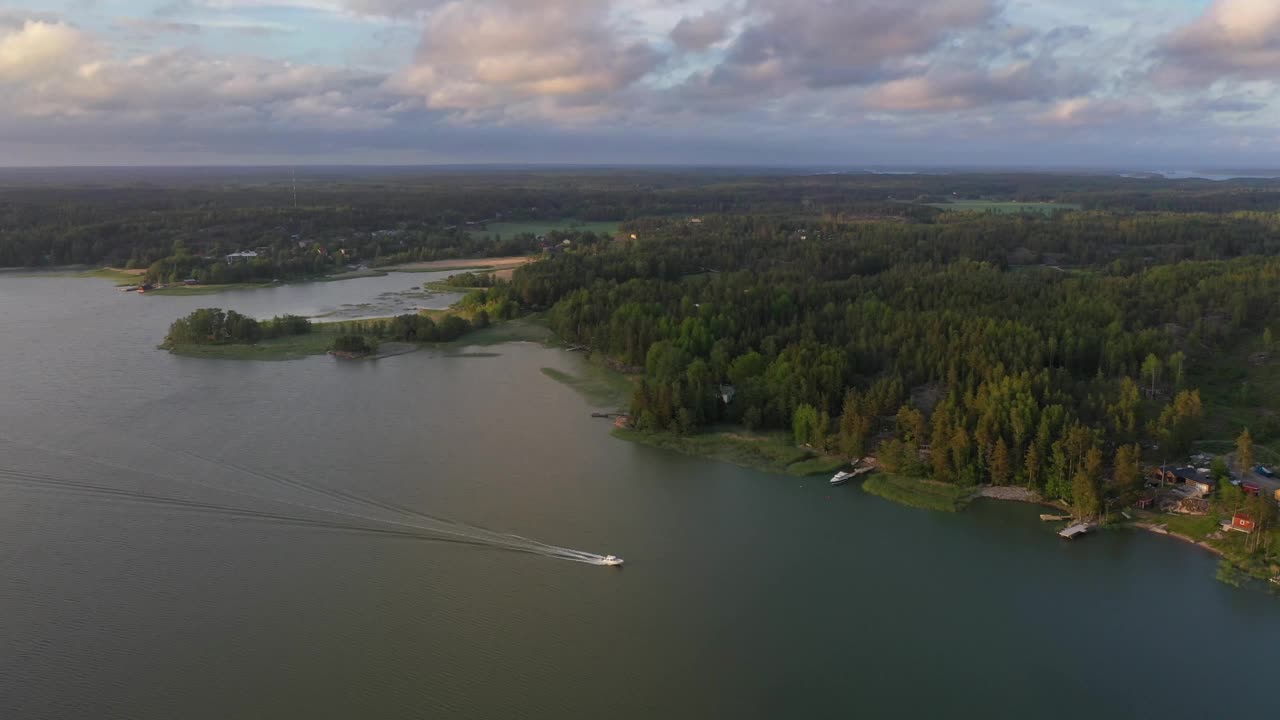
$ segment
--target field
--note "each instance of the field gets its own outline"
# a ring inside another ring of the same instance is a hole
[[[975,200],[957,200],[946,203],[929,203],[930,206],[950,211],[971,212],[993,212],[1003,214],[1026,213],[1035,213],[1052,214],[1059,211],[1080,210],[1080,205],[1068,203],[1053,203]]]
[[[507,270],[513,270],[521,265],[535,261],[537,257],[527,256],[507,256],[505,257],[469,258],[413,262],[384,266],[378,270],[400,272],[438,272],[450,270],[463,271],[494,270],[500,272]]]
[[[469,231],[472,237],[479,238],[498,235],[505,239],[524,233],[543,235],[555,230],[570,231],[590,231],[600,234],[612,235],[617,231],[620,221],[604,221],[586,222],[568,219],[549,221],[523,221],[490,223],[482,229],[473,229]]]

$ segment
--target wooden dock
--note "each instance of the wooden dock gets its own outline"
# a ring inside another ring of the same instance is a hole
[[[1079,523],[1070,526],[1059,532],[1059,536],[1066,539],[1073,539],[1077,537],[1088,533],[1090,526],[1083,523]]]
[[[1068,515],[1041,514],[1039,519],[1046,522],[1063,521],[1070,520],[1072,516]]]

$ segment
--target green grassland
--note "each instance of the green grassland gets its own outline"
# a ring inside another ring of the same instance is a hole
[[[830,474],[847,463],[847,459],[821,455],[810,450],[794,445],[788,434],[782,432],[758,433],[739,430],[719,430],[686,435],[644,432],[628,429],[613,430],[615,437],[651,446],[700,457],[729,462],[738,465],[775,473],[802,476]]]
[[[613,235],[617,230],[621,221],[599,221],[587,222],[570,219],[539,221],[538,220],[488,223],[483,229],[472,229],[468,231],[473,238],[481,238],[498,235],[505,239],[524,233],[543,235],[553,231],[590,231],[599,234]]]
[[[967,505],[972,495],[971,489],[926,479],[920,479],[878,472],[870,475],[862,483],[863,490],[868,493],[904,505],[921,509],[949,512],[957,512]]]
[[[945,203],[928,203],[932,207],[948,211],[971,212],[992,212],[1004,214],[1025,213],[1035,213],[1052,214],[1059,211],[1080,210],[1081,206],[1069,203],[1019,202],[1011,201],[973,200],[955,200]]]

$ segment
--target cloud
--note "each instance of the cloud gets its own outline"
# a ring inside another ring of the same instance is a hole
[[[1089,97],[1074,97],[1056,102],[1051,108],[1035,117],[1037,121],[1045,125],[1067,127],[1100,127],[1122,125],[1133,127],[1139,127],[1155,118],[1155,109],[1149,103],[1139,99],[1100,99]]]
[[[87,52],[88,39],[82,32],[66,24],[36,20],[27,20],[19,27],[0,34],[0,82],[16,83],[27,82],[38,82],[55,75],[74,69],[82,56]]]
[[[400,92],[421,96],[429,108],[478,113],[554,112],[593,103],[631,86],[661,63],[662,56],[644,40],[626,38],[617,31],[608,4],[590,0],[545,0],[535,4],[517,0],[461,0],[443,5],[429,15],[414,61],[394,76],[389,86]]]
[[[706,85],[729,85],[737,91],[774,92],[793,84],[818,89],[864,84],[894,76],[908,62],[937,49],[951,34],[982,25],[993,18],[997,9],[993,0],[919,0],[910,3],[893,0],[812,0],[803,3],[790,0],[755,0],[750,7],[754,18],[733,42],[725,61],[706,77]]]
[[[1201,16],[1188,25],[1164,37],[1155,53],[1161,61],[1155,71],[1156,80],[1167,86],[1185,86],[1208,85],[1220,79],[1273,80],[1280,78],[1280,3],[1275,0],[1214,0]]]
[[[670,33],[670,38],[676,47],[684,51],[703,51],[724,40],[728,37],[733,16],[730,8],[726,7],[707,11],[699,15],[683,17]]]
[[[259,126],[274,123],[329,127],[386,126],[388,110],[397,100],[381,90],[382,77],[356,71],[249,57],[210,57],[197,51],[177,50],[120,56],[95,37],[63,23],[26,22],[20,30],[0,31],[0,84],[10,100],[6,114],[86,124],[118,125],[123,123],[206,126],[211,122],[232,122]]]

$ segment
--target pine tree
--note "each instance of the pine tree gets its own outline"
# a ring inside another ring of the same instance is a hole
[[[997,441],[992,457],[990,473],[992,483],[996,485],[1004,485],[1008,483],[1011,475],[1011,461],[1008,447],[1003,437]]]
[[[1114,481],[1115,490],[1122,503],[1128,504],[1134,500],[1141,488],[1140,447],[1136,445],[1121,445],[1116,450],[1115,456]]]
[[[1236,440],[1236,458],[1237,468],[1242,476],[1250,471],[1254,464],[1253,441],[1249,429],[1246,427]]]
[[[1039,488],[1042,475],[1041,468],[1043,461],[1040,450],[1037,444],[1032,443],[1025,454],[1024,471],[1028,487]]]

